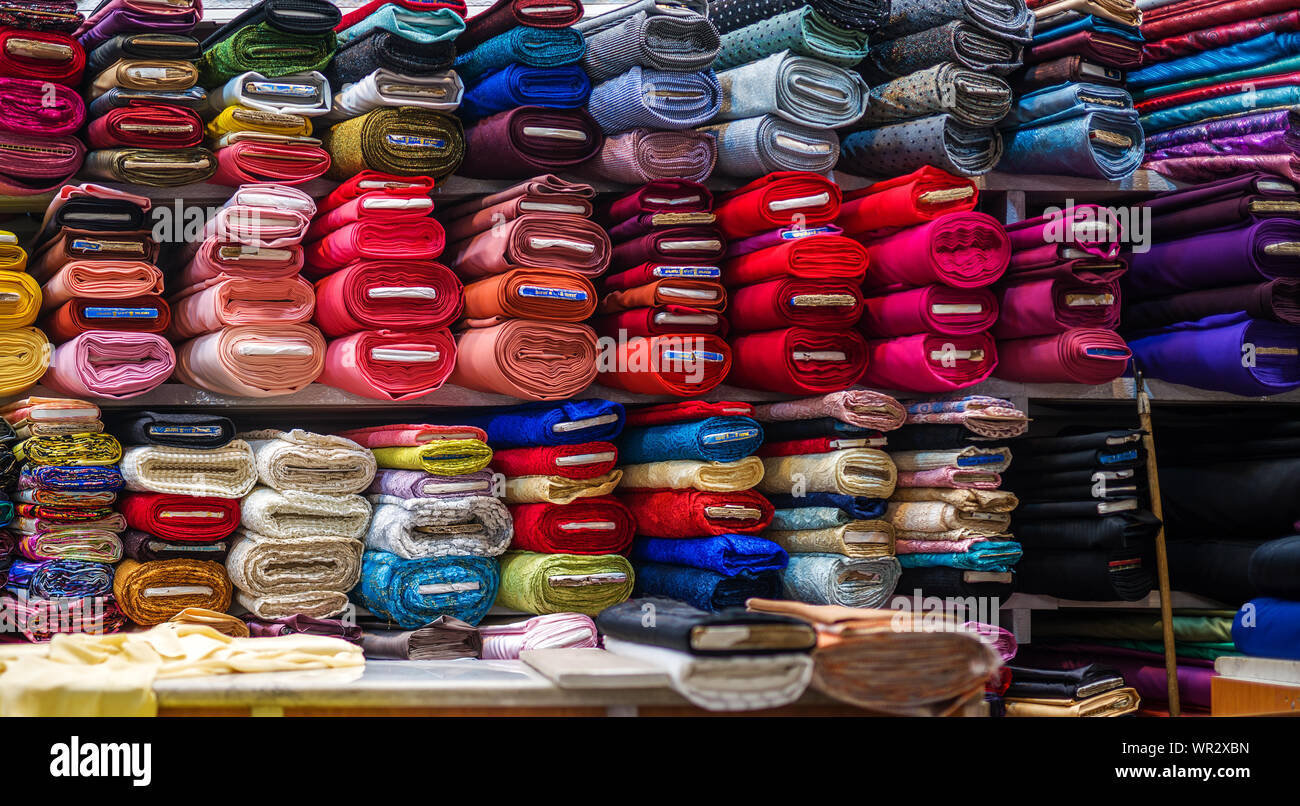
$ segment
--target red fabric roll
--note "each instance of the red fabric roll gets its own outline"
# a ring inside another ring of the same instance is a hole
[[[634,268],[647,263],[681,262],[686,264],[695,263],[713,263],[722,258],[726,248],[726,242],[721,233],[713,227],[669,227],[620,243],[612,248],[610,266],[616,272]]]
[[[782,171],[769,174],[721,197],[715,205],[718,225],[728,239],[738,239],[794,224],[806,227],[834,221],[839,212],[842,196],[841,188],[828,178],[812,172]]]
[[[733,329],[738,332],[772,330],[796,326],[831,330],[849,328],[857,323],[863,312],[861,292],[856,284],[845,282],[812,281],[795,278],[782,278],[744,287],[734,291],[727,309],[727,315]]]
[[[699,183],[675,179],[664,179],[650,182],[612,202],[608,207],[601,210],[597,217],[602,224],[612,226],[642,214],[662,211],[675,212],[702,212],[711,210],[713,206],[713,196],[705,186]]]
[[[445,327],[460,317],[463,296],[461,283],[451,270],[436,262],[409,260],[367,260],[354,263],[321,279],[315,284],[316,302],[315,322],[327,336],[334,337],[365,330],[388,328],[403,330]]]
[[[717,281],[722,275],[721,269],[716,265],[686,265],[667,262],[647,262],[626,270],[611,274],[603,278],[603,288],[607,291],[623,290],[651,283],[660,279],[674,278]]]
[[[864,302],[865,309],[860,328],[865,336],[878,338],[927,333],[942,335],[970,335],[988,330],[997,320],[999,309],[996,295],[988,288],[962,289],[937,284],[868,298]]]
[[[762,495],[752,490],[732,492],[709,492],[690,490],[669,490],[627,493],[618,496],[635,517],[637,534],[651,537],[680,538],[704,537],[721,534],[759,534],[770,525],[774,510],[772,504]]]
[[[423,396],[440,388],[454,369],[456,353],[455,341],[447,329],[431,329],[405,331],[379,330],[359,332],[330,342],[326,354],[324,371],[318,379],[321,383],[372,399],[389,400],[406,400]]]
[[[960,288],[975,288],[990,285],[1002,276],[1011,258],[1011,242],[1004,227],[990,215],[976,212],[950,214],[925,224],[908,228],[883,238],[865,241],[870,256],[871,268],[865,286],[867,290],[917,287],[938,283]]]
[[[0,28],[0,76],[48,81],[75,88],[81,81],[85,67],[86,57],[83,47],[71,36],[61,33],[11,28]],[[42,58],[30,55],[28,41],[51,46],[66,52],[61,56]]]
[[[597,554],[625,553],[632,541],[636,524],[632,514],[622,502],[609,496],[580,499],[568,504],[537,503],[509,506],[515,525],[510,549],[546,553]]]
[[[997,340],[1016,339],[1058,333],[1078,327],[1114,330],[1119,325],[1121,304],[1119,283],[1093,284],[1060,278],[1033,280],[1004,286],[999,289],[1001,315],[992,331]]]
[[[58,344],[69,341],[82,333],[92,330],[125,331],[151,333],[164,333],[170,323],[170,310],[166,302],[159,296],[144,296],[128,299],[105,301],[94,299],[73,299],[61,306],[43,320],[40,326],[53,343]]]
[[[269,142],[246,139],[216,149],[218,168],[209,181],[214,184],[236,186],[249,183],[266,182],[291,185],[301,184],[324,175],[330,169],[331,159],[329,153],[322,146],[300,142]]]
[[[886,445],[886,439],[881,432],[872,432],[867,434],[848,436],[831,436],[765,443],[754,453],[761,457],[796,456],[826,453],[843,449],[863,447],[882,447]]]
[[[721,311],[727,306],[727,291],[721,284],[711,281],[676,279],[661,279],[641,286],[609,292],[601,298],[598,310],[601,314],[610,314],[628,310],[673,304],[678,304],[706,310]]]
[[[305,245],[305,266],[302,273],[316,280],[334,270],[354,262],[367,259],[418,260],[432,260],[440,255],[444,246],[444,231],[436,220],[427,217],[411,221],[391,222],[359,221],[341,228],[320,239]]]
[[[965,336],[921,334],[868,342],[869,360],[863,383],[874,388],[918,392],[947,392],[968,387],[987,379],[998,363],[998,350],[992,337],[987,332]]]
[[[785,329],[746,334],[735,338],[732,343],[735,356],[728,380],[734,386],[793,394],[819,394],[846,389],[858,382],[868,361],[866,344],[861,335],[853,331],[839,332],[824,332],[807,328],[794,327]]]
[[[433,200],[425,196],[391,194],[381,191],[371,191],[360,197],[346,201],[326,212],[317,216],[306,233],[305,240],[310,241],[317,240],[347,225],[361,220],[390,222],[397,221],[407,221],[426,217],[433,211]]]
[[[1161,7],[1144,11],[1144,21],[1140,30],[1146,40],[1154,41],[1189,32],[1290,10],[1294,5],[1295,0],[1183,0]]]
[[[720,337],[703,334],[689,334],[633,338],[617,344],[613,365],[600,370],[600,384],[628,391],[647,394],[685,396],[705,394],[723,381],[732,366],[732,349]]]
[[[359,173],[341,184],[322,200],[318,208],[322,214],[369,193],[380,192],[390,196],[409,197],[427,196],[434,190],[435,180],[427,176],[399,176],[376,171],[367,170]]]
[[[754,409],[750,403],[727,401],[711,402],[690,400],[651,406],[628,410],[625,416],[625,428],[661,425],[701,420],[714,416],[735,416],[752,417]]]
[[[846,194],[836,222],[847,235],[879,234],[924,223],[946,214],[973,210],[978,201],[978,191],[973,179],[955,176],[932,166],[925,166],[908,174],[890,179]]]
[[[167,540],[189,543],[215,542],[232,534],[240,526],[240,499],[235,499],[151,493],[128,492],[120,495],[117,506],[131,528]]]
[[[725,262],[722,267],[723,282],[730,287],[748,285],[784,277],[795,277],[812,280],[827,279],[861,282],[867,273],[869,263],[868,250],[858,242],[844,236],[827,234],[798,239],[743,255]]]
[[[728,331],[728,320],[720,312],[676,305],[662,305],[663,306],[637,308],[599,317],[594,322],[593,327],[599,335],[617,340],[624,339],[665,335],[703,334],[725,337]]]
[[[613,470],[617,464],[617,447],[611,442],[589,442],[573,445],[548,446],[499,450],[493,452],[491,465],[493,469],[509,477],[538,475],[557,476],[572,479],[588,479],[603,475]]]
[[[1126,369],[1131,353],[1124,340],[1113,331],[1087,328],[1075,328],[1060,334],[998,341],[998,365],[994,374],[1001,379],[1032,383],[1076,383],[1094,385],[1105,383],[1120,377]]]
[[[1141,115],[1164,109],[1217,97],[1237,94],[1252,91],[1257,91],[1300,83],[1300,72],[1292,72],[1277,75],[1254,77],[1204,86],[1137,101],[1135,107]]]
[[[173,106],[133,102],[127,106],[114,109],[91,121],[87,133],[89,143],[92,149],[107,149],[119,147],[161,148],[195,147],[204,141],[204,123],[195,111]]]
[[[1170,37],[1157,41],[1148,41],[1143,46],[1143,63],[1148,64],[1170,60],[1246,41],[1273,31],[1300,31],[1300,11],[1289,10],[1280,13],[1226,24]]]

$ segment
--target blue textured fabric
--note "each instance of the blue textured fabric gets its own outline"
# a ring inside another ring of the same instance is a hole
[[[1245,312],[1210,316],[1193,322],[1179,323],[1154,331],[1126,336],[1135,364],[1148,377],[1175,383],[1245,396],[1257,396],[1281,393],[1300,387],[1300,365],[1291,351],[1300,350],[1300,328],[1248,317]],[[1282,348],[1281,355],[1263,348]],[[1253,356],[1253,366],[1243,359]],[[1254,345],[1253,352],[1245,345]]]
[[[764,438],[763,429],[756,420],[746,417],[710,417],[699,421],[626,429],[618,443],[621,464],[640,464],[665,461],[685,460],[731,462],[747,457],[760,447]]]
[[[406,560],[388,552],[368,551],[363,554],[361,579],[350,595],[354,601],[379,617],[387,619],[407,629],[422,627],[442,615],[458,618],[470,624],[478,624],[495,602],[500,580],[499,565],[495,558],[471,556],[453,556],[412,560]],[[420,586],[475,581],[479,586],[477,590],[424,594],[419,592]]]
[[[1300,51],[1300,32],[1271,32],[1244,42],[1199,53],[1179,59],[1155,64],[1127,74],[1126,85],[1132,89],[1151,87],[1193,78],[1214,75],[1268,63],[1297,55]]]
[[[744,572],[730,577],[708,570],[654,562],[642,562],[634,565],[636,579],[633,596],[661,596],[685,602],[700,609],[712,612],[728,607],[741,607],[748,598],[779,598],[781,590],[781,571],[765,571],[754,574]]]
[[[1065,83],[1020,96],[1011,111],[999,126],[1003,128],[1013,128],[1023,125],[1041,125],[1074,117],[1088,112],[1133,110],[1133,99],[1123,88],[1085,83]]]
[[[758,537],[729,534],[723,534],[702,538],[662,538],[638,537],[632,546],[631,559],[640,562],[665,563],[713,571],[727,577],[744,572],[754,573],[784,569],[788,563],[788,557],[784,549],[774,542]]]
[[[458,414],[452,417],[433,415],[430,422],[479,427],[488,434],[488,443],[494,449],[577,444],[593,441],[611,441],[621,433],[626,414],[622,404],[606,400],[592,399],[557,403],[537,403],[496,409],[486,414]],[[615,416],[615,420],[605,423],[595,423],[571,430],[554,431],[556,425]]]
[[[47,599],[80,598],[106,595],[112,591],[114,575],[114,567],[108,564],[78,560],[56,559],[37,562],[15,561],[10,568],[8,586],[12,588],[26,588],[29,596]]]
[[[1123,112],[1090,112],[1061,121],[1015,129],[1004,134],[1004,153],[997,169],[1010,173],[1067,175],[1098,179],[1117,180],[1131,175],[1140,166],[1144,152],[1144,134],[1134,110]],[[1091,131],[1103,131],[1127,138],[1128,146],[1113,145],[1090,137]]]
[[[833,528],[849,523],[854,519],[844,510],[834,507],[817,507],[810,506],[775,510],[769,529],[784,531],[800,531]]]
[[[859,558],[850,558],[843,555],[824,553],[793,553],[783,577],[783,598],[814,604],[830,604],[854,607],[877,607],[887,601],[896,587],[901,570],[899,563],[894,556]]]
[[[551,67],[578,63],[586,52],[586,43],[581,33],[572,28],[544,29],[525,27],[515,27],[480,44],[468,53],[460,54],[453,65],[455,71],[465,83],[502,69],[513,63],[536,67]]]
[[[775,508],[788,510],[797,508],[830,507],[842,510],[852,519],[870,520],[883,517],[887,507],[887,500],[825,492],[809,492],[799,497],[788,494],[771,494],[766,496]]]
[[[486,76],[465,91],[458,113],[463,119],[472,120],[522,106],[539,106],[555,108],[577,108],[585,104],[591,91],[591,83],[584,70],[576,65],[542,68],[513,64]]]
[[[1051,29],[1047,31],[1035,31],[1033,38],[1033,45],[1040,45],[1083,31],[1090,31],[1115,35],[1134,42],[1144,42],[1145,40],[1139,29],[1123,25],[1107,20],[1089,15],[1069,23]]]
[[[764,423],[766,442],[790,441],[811,438],[835,436],[853,436],[872,435],[879,432],[875,429],[856,426],[831,417],[803,420],[775,421]]]
[[[355,41],[376,30],[389,31],[407,40],[422,44],[430,44],[454,39],[467,28],[464,18],[449,8],[415,11],[390,4],[382,7],[346,29],[338,33],[337,38],[340,47]]]
[[[116,465],[98,467],[78,466],[38,466],[24,465],[19,480],[19,488],[31,488],[70,491],[117,491],[123,488],[124,481]]]
[[[694,73],[675,73],[634,67],[626,73],[602,83],[593,89],[588,104],[588,111],[607,135],[638,128],[661,130],[684,130],[707,123],[719,113],[722,99],[720,85],[712,70]]]
[[[1253,111],[1300,104],[1300,86],[1280,86],[1203,100],[1155,111],[1141,116],[1140,121],[1144,130],[1147,134],[1200,122],[1212,118],[1220,118]]]
[[[1017,542],[988,540],[973,544],[966,552],[900,554],[898,558],[902,568],[947,567],[978,571],[1009,572],[1022,555],[1021,545]]]
[[[1300,660],[1300,602],[1266,597],[1251,600],[1243,605],[1234,618],[1232,629],[1233,641],[1239,651],[1252,656],[1294,660]]]

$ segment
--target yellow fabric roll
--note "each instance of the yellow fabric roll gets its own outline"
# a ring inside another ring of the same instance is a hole
[[[1006,717],[1113,717],[1125,715],[1136,711],[1140,704],[1140,697],[1134,688],[1120,688],[1081,700],[1057,700],[1005,697]]]
[[[11,232],[0,229],[0,270],[15,271],[21,272],[26,269],[28,257],[27,253],[18,243],[17,236]]]
[[[492,450],[486,443],[476,439],[457,439],[451,440],[435,439],[418,446],[388,447],[372,449],[379,468],[417,470],[439,475],[461,475],[476,472],[486,467],[491,462]]]
[[[615,469],[609,473],[589,479],[572,479],[556,476],[526,476],[514,477],[506,479],[504,501],[508,504],[543,503],[567,504],[581,498],[609,495],[619,484],[624,474],[621,470]]]
[[[713,492],[733,492],[751,489],[762,481],[764,474],[763,460],[755,456],[749,456],[734,462],[709,462],[686,460],[676,460],[623,466],[624,476],[622,486],[626,489],[691,489]]]
[[[897,478],[897,469],[889,454],[879,450],[868,448],[851,448],[819,454],[768,457],[764,459],[765,475],[758,488],[761,492],[775,494],[797,494],[800,489],[806,492],[826,492],[887,499],[894,491]]]
[[[21,393],[35,384],[45,372],[51,359],[52,348],[44,333],[35,327],[23,327],[9,330],[0,330],[0,397],[7,397]]]
[[[312,133],[311,119],[302,115],[285,114],[253,109],[238,104],[226,108],[206,126],[206,135],[214,141],[230,133],[249,131],[295,136],[306,136]]]
[[[997,513],[1010,512],[1018,506],[1018,499],[1013,492],[1006,490],[989,490],[923,487],[898,488],[891,497],[892,501],[911,502],[940,502],[948,504],[963,512],[993,512]]]
[[[40,287],[34,278],[24,272],[16,271],[0,270],[0,329],[11,329],[25,327],[32,324],[36,319],[41,309],[42,295]]]

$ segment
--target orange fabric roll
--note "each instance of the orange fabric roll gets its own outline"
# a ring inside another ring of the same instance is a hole
[[[176,378],[186,384],[221,394],[237,397],[271,397],[300,391],[312,383],[323,372],[326,348],[324,337],[315,327],[306,324],[278,325],[264,326],[236,326],[194,338],[177,347]]]
[[[687,306],[698,310],[721,311],[725,308],[727,297],[725,289],[720,283],[672,278],[665,278],[654,282],[606,294],[600,301],[599,313],[607,314],[640,308],[674,305]]]
[[[478,323],[494,324],[504,318],[515,318],[557,322],[580,322],[591,316],[596,307],[596,291],[590,280],[576,273],[565,271],[521,268],[480,280],[465,286],[464,316]]]
[[[513,319],[491,327],[468,329],[457,336],[457,364],[449,380],[453,384],[480,391],[493,392],[528,400],[559,400],[571,397],[585,389],[596,378],[598,345],[595,332],[586,325]]]
[[[42,311],[47,312],[77,297],[97,299],[119,299],[162,294],[164,290],[163,272],[157,266],[143,261],[125,260],[73,260],[64,265],[45,283]]]
[[[315,297],[312,285],[300,276],[288,278],[271,278],[259,279],[232,277],[215,278],[184,290],[173,299],[172,321],[168,334],[174,339],[183,339],[231,326],[248,325],[296,324],[309,320],[313,314]]]

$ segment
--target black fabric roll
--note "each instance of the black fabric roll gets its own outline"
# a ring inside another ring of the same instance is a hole
[[[950,567],[922,567],[920,568],[904,568],[895,590],[895,595],[911,597],[918,588],[925,596],[995,598],[1003,601],[1012,595],[1014,588],[1013,583],[989,582],[967,582],[967,574],[974,573]]]
[[[134,231],[145,228],[146,218],[144,211],[136,204],[124,199],[108,199],[92,197],[68,199],[49,220],[37,237],[35,242],[38,246],[58,234],[63,227],[97,232]]]
[[[289,34],[306,35],[325,34],[335,29],[342,19],[342,11],[332,3],[321,0],[265,0],[247,9],[231,20],[218,28],[201,43],[205,51],[245,27],[264,22],[272,27]]]
[[[761,0],[712,0],[709,4],[709,17],[714,23],[720,33],[726,33],[807,5],[829,20],[842,27],[870,32],[880,27],[889,17],[890,0]]]
[[[339,49],[325,73],[332,88],[340,88],[346,84],[355,83],[378,69],[383,68],[402,75],[425,76],[451,69],[456,57],[454,41],[447,41],[423,44],[414,42],[387,31],[377,29]]]
[[[1292,536],[1264,543],[1254,553],[1249,562],[1249,580],[1259,595],[1291,600],[1300,600],[1300,536]]]
[[[1026,553],[1039,550],[1088,550],[1133,548],[1145,551],[1159,529],[1160,521],[1154,514],[1144,509],[1107,516],[1091,518],[1066,518],[1016,522],[1014,535],[1024,548]]]
[[[0,489],[11,487],[17,483],[21,470],[21,466],[8,446],[0,446]]]
[[[770,442],[788,441],[824,437],[842,437],[846,438],[867,437],[880,433],[874,429],[854,426],[834,418],[827,417],[804,420],[776,421],[763,424],[765,441]]]
[[[11,425],[6,421],[0,418],[0,447],[9,447],[17,443],[19,440]]]
[[[1124,686],[1126,681],[1117,669],[1100,664],[1091,664],[1070,669],[1035,668],[1008,664],[1012,677],[1010,685],[1003,695],[1007,697],[1036,698],[1070,700],[1081,699]]]
[[[482,637],[477,627],[450,616],[442,615],[425,626],[412,630],[398,630],[367,626],[367,622],[362,622],[363,632],[360,640],[364,655],[372,659],[411,660],[450,660],[481,657],[483,644]]]
[[[1253,557],[1266,540],[1200,540],[1178,541],[1170,540],[1167,544],[1170,582],[1172,589],[1210,598],[1228,605],[1237,606],[1261,594],[1251,582],[1250,571]]]
[[[1280,278],[1261,284],[1251,284],[1195,291],[1126,305],[1123,312],[1123,325],[1126,330],[1139,330],[1154,329],[1180,322],[1195,321],[1210,315],[1238,312],[1247,312],[1251,317],[1289,324],[1300,324],[1300,278]]]
[[[1138,471],[1131,468],[1126,469],[1101,471],[1091,467],[1074,470],[1067,470],[1051,472],[1018,472],[1019,457],[1017,453],[1013,466],[1003,473],[1003,487],[1014,491],[1019,496],[1045,497],[1038,491],[1062,488],[1075,488],[1086,490],[1094,483],[1093,476],[1100,472],[1108,472],[1116,484],[1133,484],[1138,478]]]
[[[1147,596],[1154,587],[1154,576],[1143,556],[1145,552],[1129,549],[1108,551],[1076,551],[1056,550],[1026,551],[1016,566],[1015,585],[1017,591],[1083,601],[1137,601]]]
[[[1117,514],[1123,511],[1139,511],[1140,502],[1133,506],[1123,506],[1124,501],[1138,501],[1134,498],[1103,501],[1094,499],[1080,500],[1023,502],[1012,512],[1013,529],[1017,524],[1030,521],[1098,517]]]
[[[677,600],[660,597],[645,597],[629,600],[601,611],[595,619],[598,630],[604,635],[627,641],[664,647],[697,655],[759,654],[773,652],[810,651],[816,645],[816,632],[809,624],[798,619],[774,614],[748,612],[742,608],[726,608],[710,614]],[[750,627],[750,645],[702,647],[692,640],[697,631],[729,626]],[[785,635],[794,630],[799,643],[793,646],[783,642],[781,646],[764,646],[762,637],[755,628],[762,628],[779,624]]]
[[[126,443],[131,444],[148,444],[197,449],[216,449],[224,446],[233,440],[236,432],[234,424],[230,419],[222,416],[198,413],[162,413],[146,411],[140,413],[126,428]]]
[[[139,530],[129,530],[121,536],[125,556],[140,562],[180,558],[196,560],[206,560],[224,563],[230,547],[230,538],[206,543],[190,542],[169,542]]]
[[[1086,469],[1128,469],[1143,465],[1145,453],[1140,442],[1107,448],[1072,450],[1063,449],[1055,453],[1041,453],[1025,455],[1017,442],[1010,444],[1015,459],[1013,464],[1021,471],[1051,472]]]
[[[1167,464],[1162,460],[1160,470],[1160,486],[1167,533],[1171,539],[1220,538],[1224,535],[1246,535],[1262,537],[1280,537],[1295,534],[1295,521],[1300,520],[1300,456],[1242,461],[1224,461],[1206,465]]]
[[[1008,444],[1008,440],[991,440],[980,437],[962,425],[952,424],[925,424],[906,426],[887,433],[887,443],[890,450],[938,450],[950,448],[964,448],[972,445],[989,446],[996,444]]]
[[[1143,432],[1138,429],[1118,429],[1114,430],[1092,431],[1081,433],[1064,433],[1056,436],[1023,438],[1015,443],[1017,456],[1032,455],[1050,455],[1120,447],[1139,444]]]

